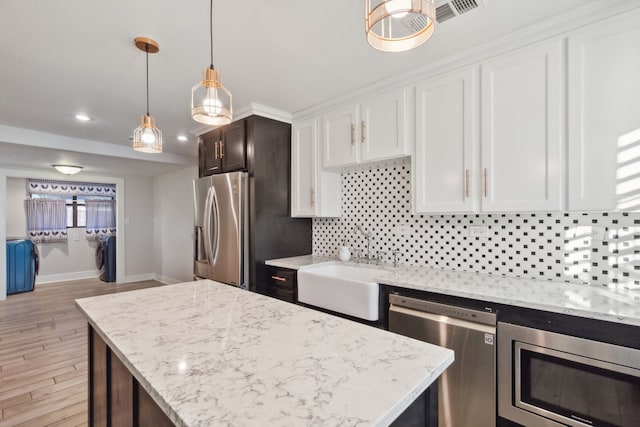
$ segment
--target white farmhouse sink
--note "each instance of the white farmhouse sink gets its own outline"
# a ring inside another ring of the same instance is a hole
[[[374,279],[381,276],[385,271],[378,269],[338,264],[324,264],[317,266],[300,269],[297,274],[298,284],[298,300],[303,303],[371,321],[376,321],[379,317],[378,307],[379,299],[379,285]]]

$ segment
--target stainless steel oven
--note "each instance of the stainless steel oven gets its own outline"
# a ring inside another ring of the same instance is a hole
[[[640,350],[570,336],[502,322],[498,322],[498,416],[528,427],[549,426],[580,426],[631,427],[640,425]]]

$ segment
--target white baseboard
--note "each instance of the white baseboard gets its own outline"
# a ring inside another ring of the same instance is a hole
[[[125,283],[139,282],[142,281],[154,280],[154,274],[152,273],[143,273],[145,274],[129,275],[125,276]]]
[[[153,280],[155,280],[167,285],[176,284],[185,282],[185,280],[183,280],[177,279],[162,275],[153,273]]]
[[[76,272],[48,275],[40,275],[36,276],[36,285],[45,285],[49,283],[54,283],[64,281],[76,280],[92,278],[97,278],[100,274],[100,270],[93,270],[89,271]],[[186,281],[154,273],[145,273],[143,274],[131,275],[125,276],[125,280],[124,283],[128,283],[151,280],[155,280],[165,284],[176,284],[185,282]]]
[[[36,285],[39,285],[64,281],[76,280],[92,278],[97,278],[100,274],[100,270],[90,270],[88,271],[74,272],[58,274],[44,275],[36,275]]]

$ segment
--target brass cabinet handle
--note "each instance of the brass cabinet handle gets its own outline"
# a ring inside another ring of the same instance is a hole
[[[484,174],[483,172],[484,180],[484,197],[487,197],[488,192],[487,187],[487,168],[484,168]]]
[[[218,142],[216,142],[214,143],[215,149],[215,159],[218,159]]]
[[[311,207],[314,207],[315,203],[315,191],[312,187],[310,190],[310,203]]]
[[[282,277],[276,276],[271,276],[272,279],[278,281],[283,282],[287,281],[287,279]]]
[[[224,142],[222,141],[220,141],[220,158],[221,160],[224,156],[223,147],[224,149]]]
[[[469,184],[470,174],[469,169],[466,169],[465,172],[465,195],[468,199],[469,197]]]
[[[364,144],[365,142],[365,122],[363,121],[361,121],[361,143]]]
[[[351,145],[354,145],[355,141],[355,135],[354,137],[355,129],[355,128],[353,124],[351,124]]]

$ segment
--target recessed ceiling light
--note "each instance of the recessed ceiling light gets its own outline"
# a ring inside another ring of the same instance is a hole
[[[182,135],[178,135],[177,140],[178,138],[178,140],[183,142],[188,141],[188,138],[186,136]]]
[[[86,122],[87,121],[91,121],[91,119],[87,114],[81,113],[79,113],[75,115],[75,117],[78,121],[82,121]]]

